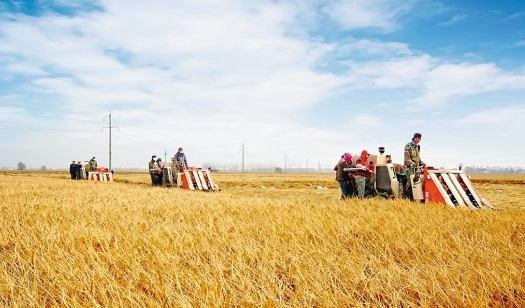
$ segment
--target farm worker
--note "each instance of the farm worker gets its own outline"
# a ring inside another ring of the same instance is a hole
[[[81,178],[81,174],[82,170],[81,172],[82,165],[81,161],[78,161],[76,165],[75,166],[75,178],[76,180],[80,180]]]
[[[362,160],[363,159],[359,158],[356,161],[356,168],[361,169],[363,170],[359,170],[354,173],[357,189],[358,197],[363,198],[365,194],[366,183],[366,179],[369,175],[367,171],[365,166],[362,164]]]
[[[158,157],[154,163],[153,165],[153,169],[156,169],[157,171],[162,169],[163,167],[162,161],[160,157]]]
[[[172,159],[172,163],[171,167],[173,180],[175,184],[177,181],[177,173],[179,172],[180,168],[180,166],[179,166],[176,158],[174,156]]]
[[[81,168],[81,178],[87,180],[89,177],[89,169],[90,171],[89,163],[88,161],[84,161]]]
[[[184,153],[183,152],[183,148],[179,146],[178,151],[175,155],[175,158],[179,167],[179,171],[183,172],[182,171],[188,168],[188,165],[186,157]]]
[[[368,151],[367,150],[363,150],[361,153],[360,157],[359,157],[361,161],[361,163],[363,166],[367,166],[368,164],[368,160],[370,155]]]
[[[336,176],[335,180],[339,183],[341,191],[341,200],[343,200],[349,197],[350,197],[350,195],[348,189],[348,174],[344,172],[344,168],[348,168],[351,164],[352,156],[350,153],[344,153],[341,157],[337,164],[335,168],[334,168],[336,172]]]
[[[152,170],[153,176],[152,174],[153,180],[153,186],[162,185],[162,180],[163,166],[162,161],[160,157],[159,156],[153,164],[153,168]]]
[[[94,172],[97,166],[97,162],[95,158],[96,157],[92,157],[92,158],[89,162],[89,170],[90,172]]]
[[[156,161],[156,155],[153,155],[148,165],[148,169],[150,174],[151,182],[152,180],[152,185],[154,185],[154,177],[153,175],[154,165]]]
[[[405,168],[412,174],[414,174],[416,168],[426,166],[421,159],[420,154],[420,146],[419,144],[421,140],[422,135],[419,133],[415,133],[411,141],[405,145],[404,152],[404,164]]]
[[[360,169],[362,170],[358,170],[354,173],[355,181],[356,179],[357,193],[358,197],[362,198],[369,195],[373,194],[373,189],[371,185],[371,178],[374,173],[374,166],[373,161],[369,161],[370,153],[366,150],[362,150],[360,157],[356,161],[356,168]]]
[[[73,181],[75,179],[76,165],[75,160],[74,162],[74,159],[70,165],[70,176]]]
[[[420,145],[419,145],[422,136],[421,133],[415,133],[411,141],[405,145],[404,152],[404,164],[405,172],[407,179],[405,188],[405,192],[411,195],[411,185],[410,176],[416,174],[416,169],[419,167],[424,167],[426,164],[421,160],[420,153]]]

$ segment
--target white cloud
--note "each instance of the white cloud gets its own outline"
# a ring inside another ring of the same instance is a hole
[[[358,131],[361,130],[367,130],[379,127],[383,125],[381,118],[377,114],[367,113],[355,113],[348,119],[347,126],[350,132],[352,130]]]
[[[459,120],[458,119],[458,123],[464,125],[478,125],[495,124],[499,124],[506,127],[518,126],[522,128],[522,135],[525,130],[525,124],[522,119],[525,119],[525,101],[523,105],[501,107],[485,110],[474,112]]]
[[[360,87],[387,88],[418,87],[422,82],[425,75],[436,60],[427,55],[394,58],[386,60],[354,65],[350,74],[359,80]]]
[[[510,20],[520,18],[523,16],[525,16],[525,12],[523,11],[519,11],[521,12],[517,12],[512,14],[506,18],[506,20]]]
[[[398,19],[413,8],[413,1],[379,0],[350,0],[348,1],[335,1],[327,7],[328,14],[341,25],[344,29],[369,28],[378,28],[386,32],[392,31],[399,27]]]
[[[345,150],[353,151],[385,145],[395,151],[396,142],[403,145],[414,128],[424,126],[426,118],[391,124],[404,116],[401,105],[412,100],[421,106],[443,110],[452,98],[505,89],[523,88],[523,76],[507,72],[493,64],[454,64],[413,49],[407,42],[386,42],[376,38],[350,38],[326,42],[301,26],[305,23],[299,16],[312,20],[329,15],[345,29],[374,28],[387,32],[401,27],[400,18],[412,9],[414,0],[402,5],[400,1],[335,1],[326,6],[324,13],[314,11],[312,7],[326,5],[325,1],[261,1],[253,3],[237,0],[217,2],[203,1],[145,1],[104,0],[99,3],[104,9],[71,16],[48,14],[38,18],[18,14],[0,20],[0,68],[7,83],[20,78],[25,80],[13,95],[6,90],[0,100],[1,107],[21,113],[54,114],[60,116],[39,134],[22,134],[17,142],[33,147],[49,157],[41,164],[83,158],[87,149],[92,152],[85,156],[103,156],[107,146],[107,128],[102,132],[102,119],[111,110],[120,131],[114,133],[113,158],[125,166],[143,166],[152,154],[171,153],[179,146],[184,146],[195,164],[204,161],[236,162],[239,158],[238,147],[245,141],[251,161],[281,161],[285,152],[291,159],[330,162]],[[307,119],[304,114],[317,107],[326,119]],[[383,89],[394,90],[374,101],[370,97]],[[20,117],[20,126],[30,126],[34,118]],[[401,96],[392,99],[392,93],[405,91]],[[334,108],[327,112],[323,102]],[[76,2],[74,6],[82,7],[82,2]]]
[[[17,54],[34,71],[32,85],[42,95],[46,95],[74,116],[92,109],[97,111],[96,119],[102,117],[100,110],[112,109],[122,131],[120,144],[117,133],[114,144],[149,152],[167,141],[173,148],[183,145],[193,148],[236,148],[241,141],[245,141],[255,148],[255,140],[273,143],[281,152],[288,148],[290,155],[298,157],[301,151],[308,151],[312,136],[318,140],[333,140],[331,132],[305,127],[294,119],[298,112],[313,105],[329,91],[340,84],[337,78],[327,73],[313,71],[316,62],[325,52],[326,46],[319,42],[297,39],[287,35],[285,24],[292,21],[294,13],[289,7],[275,3],[263,3],[248,7],[237,1],[213,5],[207,2],[185,2],[175,5],[165,2],[125,2],[109,1],[105,12],[96,12],[71,18],[52,14],[41,18],[17,17],[19,21],[2,28],[3,36],[0,52]],[[78,142],[86,147],[99,148],[101,144],[86,135],[73,132]],[[63,121],[62,126],[66,134],[73,125],[70,121]],[[47,145],[58,149],[65,146],[55,141]],[[18,74],[21,70],[11,66],[11,74]],[[265,159],[252,154],[253,159]],[[26,46],[39,46],[38,50]],[[134,164],[133,159],[123,158]]]
[[[468,17],[466,16],[468,15],[460,14],[456,14],[458,15],[454,15],[450,20],[443,22],[437,25],[440,26],[450,26],[456,24],[462,20]]]
[[[445,104],[455,97],[466,96],[498,90],[511,89],[521,89],[525,88],[525,75],[521,74],[514,74],[505,72],[493,63],[477,64],[466,63],[456,64],[445,63],[437,66],[424,75],[423,88],[423,94],[413,101],[421,106],[433,106]]]
[[[347,38],[346,40],[333,45],[334,46],[325,51],[329,54],[334,54],[335,59],[340,61],[346,58],[370,61],[377,59],[394,58],[413,56],[415,52],[409,48],[408,44],[397,42],[387,42],[376,40]]]

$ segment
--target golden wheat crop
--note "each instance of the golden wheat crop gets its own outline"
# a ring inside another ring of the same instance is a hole
[[[148,186],[149,174],[116,174],[116,183],[102,183],[68,180],[66,173],[0,173],[0,306],[5,307],[417,307],[525,307],[525,205],[522,199],[525,194],[525,177],[475,177],[474,182],[479,192],[501,210],[454,209],[445,205],[416,203],[405,200],[372,199],[339,201],[339,189],[331,174],[213,174],[222,191],[214,194]]]

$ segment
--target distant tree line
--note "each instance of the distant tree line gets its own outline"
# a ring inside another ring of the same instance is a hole
[[[470,167],[465,167],[465,172],[474,174],[478,173],[503,174],[525,174],[525,170],[523,168],[519,167],[484,167],[468,166]]]

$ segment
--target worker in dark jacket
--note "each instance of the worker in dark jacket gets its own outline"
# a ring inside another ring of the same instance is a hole
[[[80,180],[81,178],[81,171],[82,165],[81,161],[78,161],[76,165],[75,163],[75,178],[76,180]]]
[[[173,157],[172,159],[172,163],[171,168],[173,180],[174,183],[177,183],[177,174],[180,170],[181,169],[179,165],[178,164],[176,157]]]
[[[74,160],[73,160],[71,164],[70,163],[70,168],[69,170],[71,179],[74,180],[76,177],[76,164]]]
[[[344,172],[344,168],[347,168],[351,166],[352,155],[349,153],[344,153],[341,157],[334,169],[335,169],[336,173],[336,177],[335,180],[339,183],[341,191],[341,200],[343,200],[349,197],[350,197],[350,195],[348,187],[348,181],[347,177],[348,175]]]
[[[175,155],[175,158],[179,167],[179,171],[182,172],[188,168],[188,165],[187,160],[182,147],[180,147],[179,146],[178,151]]]
[[[150,175],[152,186],[156,185],[155,184],[154,173],[154,165],[156,162],[156,155],[153,155],[148,165],[148,168]]]

